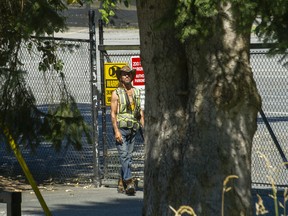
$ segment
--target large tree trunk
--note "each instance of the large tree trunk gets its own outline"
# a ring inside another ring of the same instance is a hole
[[[249,64],[249,45],[250,35],[236,34],[233,30],[233,16],[227,4],[223,9],[229,16],[219,22],[219,29],[214,36],[201,43],[193,41],[182,43],[175,37],[176,33],[172,20],[177,1],[171,0],[138,0],[137,5],[141,43],[141,56],[144,69],[146,82],[145,113],[145,136],[146,146],[145,165],[144,202],[143,215],[175,215],[169,206],[177,209],[183,205],[191,206],[198,215],[221,215],[221,208],[223,184],[224,179],[230,175],[238,175],[238,179],[232,180],[228,183],[233,189],[225,194],[225,215],[252,215],[251,200],[251,153],[252,141],[257,125],[256,120],[261,101],[259,97]]]

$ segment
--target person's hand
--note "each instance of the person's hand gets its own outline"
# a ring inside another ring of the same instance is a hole
[[[123,141],[121,133],[118,131],[116,131],[115,134],[115,138],[118,143],[123,143]]]

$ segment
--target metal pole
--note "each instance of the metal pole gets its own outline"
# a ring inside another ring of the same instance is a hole
[[[101,86],[102,92],[101,96],[102,118],[102,130],[103,156],[104,175],[105,177],[107,173],[107,165],[106,161],[107,153],[107,145],[106,141],[107,137],[106,122],[106,110],[105,97],[104,74],[104,56],[103,51],[100,51],[100,63],[101,81]],[[99,45],[103,45],[104,44],[103,33],[103,20],[101,19],[100,18],[98,22],[99,28]]]
[[[90,52],[90,71],[91,93],[92,115],[93,123],[92,129],[93,129],[92,133],[93,139],[92,137],[93,143],[92,147],[93,149],[93,165],[94,183],[98,188],[101,184],[101,180],[99,172],[100,172],[99,165],[99,149],[98,128],[98,105],[99,107],[98,99],[99,95],[97,87],[97,79],[96,58],[96,48],[95,27],[95,11],[91,10],[89,10],[89,30]]]
[[[277,139],[267,119],[262,109],[260,109],[260,114],[269,132],[270,136],[271,136],[273,141],[276,146],[276,147],[282,158],[283,162],[287,162],[287,159]],[[288,164],[285,164],[285,166],[288,170]]]

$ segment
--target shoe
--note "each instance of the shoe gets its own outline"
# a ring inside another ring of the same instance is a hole
[[[117,189],[118,193],[124,193],[125,191],[126,184],[123,182],[122,178],[119,178],[118,183]]]
[[[125,182],[127,186],[125,190],[125,191],[127,195],[134,195],[136,193],[135,189],[135,185],[133,179],[129,179],[131,180],[126,180]]]

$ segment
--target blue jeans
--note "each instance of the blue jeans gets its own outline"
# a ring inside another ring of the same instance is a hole
[[[121,176],[123,180],[128,180],[132,178],[131,166],[132,164],[132,155],[134,147],[136,131],[132,130],[134,129],[124,128],[120,128],[119,130],[122,136],[123,143],[120,143],[116,141],[116,145],[119,155],[121,166],[122,166],[121,171]]]

